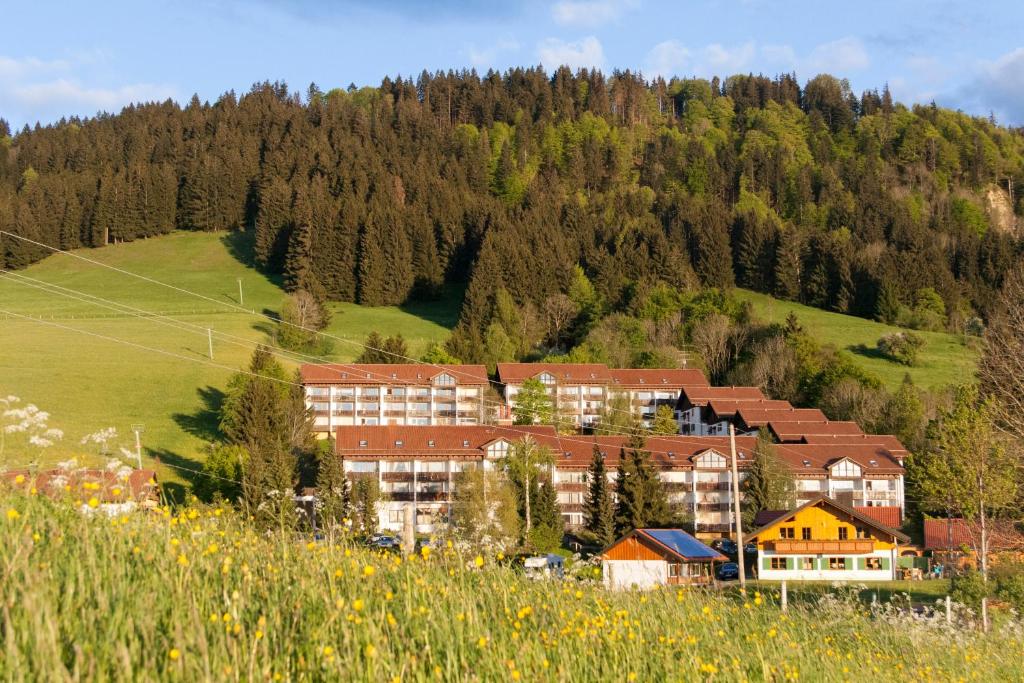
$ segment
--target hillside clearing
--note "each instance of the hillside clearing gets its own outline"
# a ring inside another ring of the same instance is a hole
[[[789,313],[794,313],[805,330],[820,342],[850,353],[857,364],[878,377],[890,389],[897,387],[907,373],[917,385],[923,388],[934,389],[973,380],[978,356],[977,350],[964,342],[956,335],[940,332],[914,332],[926,339],[926,345],[920,354],[918,366],[910,367],[892,361],[876,353],[877,340],[885,334],[901,331],[900,328],[861,318],[822,310],[747,290],[736,290],[740,298],[751,302],[757,317],[767,322],[784,323]]]

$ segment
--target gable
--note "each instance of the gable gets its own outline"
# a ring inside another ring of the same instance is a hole
[[[774,521],[748,535],[751,540],[758,537],[771,538],[778,527],[786,525],[801,526],[803,522],[826,517],[834,521],[863,527],[869,530],[874,537],[888,541],[894,539],[902,543],[909,543],[910,539],[898,530],[887,527],[876,520],[853,509],[843,505],[826,496],[819,496],[790,512],[784,513]]]
[[[830,473],[832,477],[858,478],[862,476],[862,469],[858,464],[847,458],[843,458],[829,466]]]
[[[695,467],[709,469],[725,469],[728,465],[728,461],[726,457],[717,451],[709,449],[698,454],[692,458]]]

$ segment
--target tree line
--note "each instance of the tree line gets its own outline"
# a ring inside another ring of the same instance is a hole
[[[16,131],[0,121],[0,228],[64,249],[145,238],[176,230],[250,230],[254,263],[314,297],[376,305],[436,296],[447,283],[468,288],[451,354],[470,363],[488,353],[521,354],[527,341],[563,348],[582,319],[629,308],[638,293],[662,283],[678,288],[742,286],[838,311],[915,325],[959,327],[986,315],[1008,266],[1021,254],[1015,225],[1022,201],[1011,192],[1024,178],[1020,132],[932,105],[900,106],[885,89],[855,95],[844,80],[822,74],[801,85],[793,75],[647,80],[634,73],[514,68],[504,73],[442,72],[384,79],[379,86],[322,91],[313,84],[302,97],[282,83],[259,83],[241,97],[230,91],[213,102],[139,104],[119,112]],[[47,250],[9,238],[0,239],[0,267],[21,268],[47,254]],[[993,200],[1009,208],[1010,223],[989,218]],[[591,289],[579,290],[581,274]]]

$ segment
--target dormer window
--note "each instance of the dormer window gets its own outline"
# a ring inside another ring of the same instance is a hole
[[[344,379],[348,377],[348,376],[347,372],[342,372],[341,375],[342,378]]]
[[[564,452],[564,457],[568,459],[569,458],[571,458],[571,452],[567,451]]]
[[[547,385],[554,384],[556,380],[554,376],[547,372],[544,372],[539,375],[539,381],[542,383]]]
[[[462,444],[464,448],[468,448],[470,445],[470,443],[468,439],[464,440],[463,440]]]
[[[394,444],[396,448],[402,448],[404,445],[404,441],[402,440],[395,440]]]
[[[809,467],[811,466],[811,462],[809,460],[805,459],[802,462],[803,466],[805,467]]]
[[[861,476],[861,468],[855,463],[847,459],[843,459],[834,464],[830,469],[833,477],[854,478]]]
[[[360,448],[364,448],[368,446],[368,442],[364,439],[359,441],[359,446]]]
[[[428,447],[432,448],[435,447],[435,440],[431,439],[429,440],[428,441]]]
[[[870,465],[873,467],[878,467],[878,463],[877,460],[872,459],[871,461],[870,459]]]
[[[676,457],[674,452],[670,451],[668,452],[668,456],[670,459],[674,459]]]
[[[391,379],[397,379],[397,373],[391,373]]]

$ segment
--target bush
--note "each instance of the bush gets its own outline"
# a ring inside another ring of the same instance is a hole
[[[980,607],[982,598],[987,597],[990,591],[989,586],[983,579],[982,575],[976,571],[969,571],[953,577],[951,581],[951,597],[962,604],[976,609]]]
[[[1018,574],[1000,578],[997,582],[995,594],[998,598],[1008,603],[1019,612],[1024,613],[1024,574]]]
[[[908,366],[913,366],[917,364],[919,352],[926,344],[924,338],[911,332],[898,332],[886,335],[879,339],[878,344],[879,351],[893,360]]]

